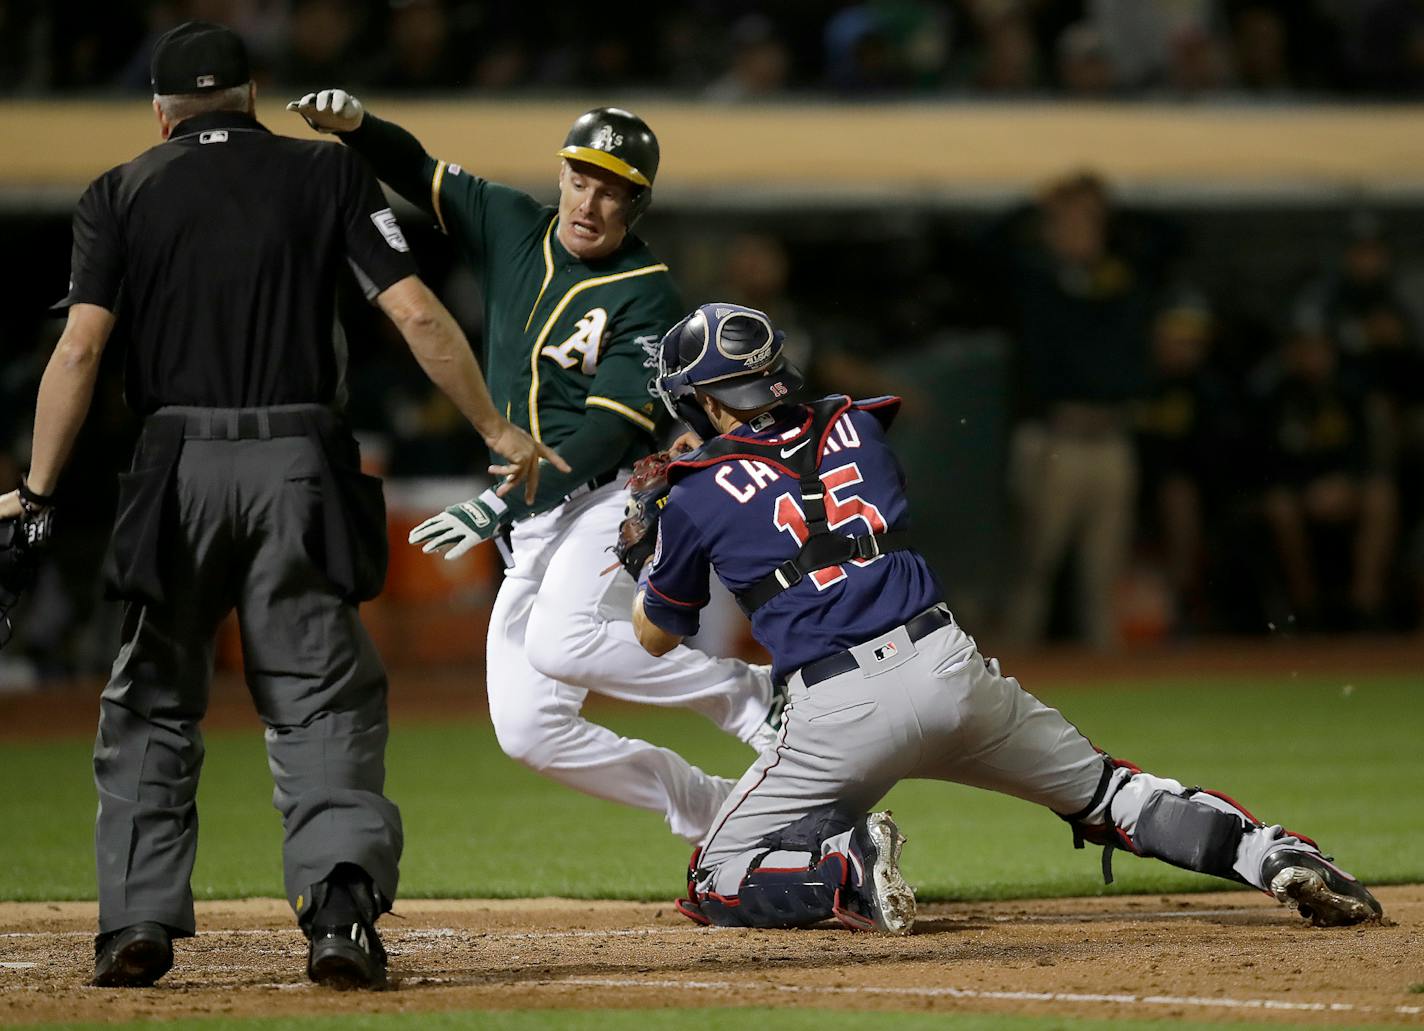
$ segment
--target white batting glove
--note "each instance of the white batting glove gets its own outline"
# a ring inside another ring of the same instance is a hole
[[[364,108],[358,99],[341,89],[328,89],[313,93],[308,93],[299,100],[289,102],[286,110],[298,112],[312,128],[322,133],[342,133],[352,131],[359,127],[364,116]]]
[[[502,518],[508,507],[493,489],[488,489],[478,497],[449,507],[415,527],[409,535],[409,543],[418,546],[427,554],[443,551],[445,560],[458,559],[479,544],[494,537],[500,528]]]

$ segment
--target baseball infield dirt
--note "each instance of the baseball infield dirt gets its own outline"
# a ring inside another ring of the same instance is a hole
[[[1254,892],[927,905],[912,937],[895,938],[835,929],[800,931],[713,930],[693,927],[666,905],[556,900],[414,900],[381,922],[391,955],[394,990],[384,993],[339,993],[309,984],[304,975],[305,946],[282,903],[270,899],[199,904],[199,936],[178,943],[176,968],[152,990],[100,990],[84,986],[92,965],[93,903],[0,903],[0,1026],[45,1021],[311,1014],[316,992],[321,1012],[756,1005],[834,1007],[840,1010],[978,1011],[1135,1018],[1340,1024],[1383,1023],[1424,1026],[1424,939],[1424,885],[1380,889],[1389,920],[1357,928],[1317,930]]]

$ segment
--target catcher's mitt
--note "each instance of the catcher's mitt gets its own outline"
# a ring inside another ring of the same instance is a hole
[[[670,490],[667,473],[668,465],[686,451],[661,451],[638,460],[627,483],[630,493],[617,541],[611,548],[619,562],[634,580],[638,580],[641,570],[655,550],[658,521]]]
[[[12,632],[9,613],[33,582],[38,561],[38,550],[48,542],[52,527],[52,511],[46,509],[31,517],[0,519],[0,649],[9,642]]]

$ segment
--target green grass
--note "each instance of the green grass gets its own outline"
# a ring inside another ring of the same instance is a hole
[[[430,1031],[529,1031],[554,1027],[567,1031],[606,1031],[610,1028],[638,1027],[639,1031],[743,1031],[750,1027],[773,1027],[780,1031],[823,1031],[828,1026],[853,1026],[859,1031],[1121,1031],[1220,1031],[1221,1023],[1027,1016],[1002,1014],[874,1012],[808,1008],[794,1009],[741,1008],[588,1010],[459,1011],[419,1013],[419,1026]],[[185,1025],[208,1031],[379,1031],[412,1026],[412,1015],[392,1013],[302,1018],[250,1019],[185,1019]],[[87,1031],[98,1028],[107,1031],[154,1026],[152,1020],[118,1024],[40,1024],[50,1031]],[[1287,1029],[1320,1026],[1271,1021],[1270,1028]],[[1338,1031],[1383,1025],[1329,1025]]]
[[[1424,688],[1417,678],[1360,675],[1347,692],[1340,681],[1306,677],[1265,684],[1257,679],[1160,680],[1138,686],[1063,688],[1043,692],[1101,746],[1156,773],[1225,791],[1264,818],[1310,833],[1347,868],[1373,883],[1424,881],[1424,796],[1398,786],[1417,783],[1424,716]],[[486,722],[398,726],[391,737],[389,792],[402,808],[406,830],[403,896],[566,896],[668,899],[679,891],[688,849],[668,833],[660,817],[583,797],[524,770],[500,754]],[[1114,886],[1101,886],[1097,851],[1073,851],[1068,830],[1057,818],[1024,802],[952,785],[919,782],[900,785],[888,799],[909,838],[904,867],[925,900],[1219,889],[1223,883],[1119,853]],[[0,808],[7,839],[0,895],[13,900],[93,898],[91,738],[3,746],[10,787]],[[193,889],[202,898],[281,895],[280,833],[259,731],[210,733],[200,798],[201,842]],[[750,752],[688,713],[620,707],[596,709],[591,714],[620,731],[675,748],[709,770],[735,776],[750,760]]]

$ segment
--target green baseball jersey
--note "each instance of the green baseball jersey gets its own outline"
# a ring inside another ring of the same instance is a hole
[[[641,240],[630,235],[619,250],[606,258],[585,262],[572,257],[557,240],[557,208],[540,204],[522,191],[472,175],[457,165],[427,157],[425,173],[430,183],[430,205],[444,230],[484,269],[486,354],[484,371],[492,396],[511,421],[528,429],[535,438],[556,446],[574,431],[589,406],[617,413],[651,436],[659,408],[650,387],[652,358],[662,334],[682,316],[681,300],[667,269]],[[647,442],[639,440],[637,454],[647,453]]]

